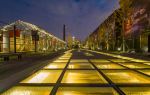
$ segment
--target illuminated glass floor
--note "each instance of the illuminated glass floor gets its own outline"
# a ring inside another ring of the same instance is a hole
[[[89,57],[89,54],[85,54],[83,59],[76,59],[72,57],[73,53],[71,52],[66,52],[65,54],[61,56],[57,59],[50,63],[42,69],[24,79],[24,80],[20,81],[20,83],[1,94],[4,95],[150,95],[150,65],[140,62],[135,61],[135,63],[133,60],[121,59],[117,58],[111,59],[105,58],[107,59],[91,59],[85,58],[87,56]],[[91,55],[94,56],[94,54]]]

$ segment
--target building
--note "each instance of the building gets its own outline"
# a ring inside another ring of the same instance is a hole
[[[128,7],[130,7],[126,9],[125,14],[124,14],[123,10],[125,9],[121,8],[116,10],[103,22],[98,26],[94,32],[92,32],[86,40],[86,46],[90,47],[88,48],[90,49],[97,50],[95,49],[106,50],[121,50],[129,52],[135,50],[133,51],[140,52],[150,52],[150,9],[149,4],[150,6],[150,1],[148,0],[132,0],[131,6],[130,4]],[[121,1],[127,3],[131,2],[130,0],[126,1]],[[128,6],[123,6],[126,8]]]
[[[6,53],[15,52],[30,52],[32,51],[36,52],[51,51],[55,50],[64,49],[66,46],[66,42],[52,35],[43,29],[42,29],[35,25],[22,21],[19,20],[11,24],[3,26],[0,30],[0,52]]]
[[[150,1],[148,0],[138,0],[137,3],[134,4],[133,9],[134,9],[133,14],[133,27],[132,27],[134,35],[134,41],[135,39],[134,47],[135,49],[139,49],[145,52],[150,52],[150,8],[149,10]]]
[[[150,8],[149,10],[150,1],[148,0],[133,0],[132,5],[130,9],[131,10],[130,15],[128,15],[125,21],[125,34],[126,42],[128,45],[129,49],[133,49],[138,52],[150,52],[150,34],[149,36],[150,32]]]

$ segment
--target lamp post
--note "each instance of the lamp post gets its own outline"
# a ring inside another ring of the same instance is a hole
[[[16,53],[16,25],[14,25],[14,53]]]

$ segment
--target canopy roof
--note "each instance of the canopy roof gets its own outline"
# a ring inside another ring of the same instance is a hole
[[[47,32],[43,29],[42,29],[35,25],[30,23],[19,20],[17,21],[16,21],[10,24],[3,26],[0,30],[4,31],[13,30],[14,26],[15,25],[17,29],[27,31],[33,31],[34,30],[45,34],[58,40],[64,43],[67,43],[62,40]]]

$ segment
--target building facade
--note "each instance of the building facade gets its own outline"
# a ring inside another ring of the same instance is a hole
[[[115,10],[105,21],[101,23],[95,31],[89,35],[89,36],[86,40],[86,44],[89,48],[90,49],[110,50],[120,50],[129,52],[135,50],[133,51],[140,52],[150,52],[150,9],[149,4],[150,6],[150,1],[148,0],[125,0],[121,0],[125,3],[128,3],[132,1],[131,5],[129,5],[124,14],[124,9],[122,8]],[[128,6],[124,6],[125,8]]]
[[[11,24],[4,26],[0,29],[0,52],[6,53],[15,52],[28,52],[32,51],[37,52],[50,51],[64,49],[66,46],[66,42],[52,35],[46,31],[42,29],[35,25],[25,22],[19,20]]]

